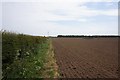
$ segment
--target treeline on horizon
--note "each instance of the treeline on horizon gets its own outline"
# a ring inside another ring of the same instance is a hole
[[[59,35],[56,37],[65,37],[76,38],[80,38],[91,37],[95,38],[104,37],[119,37],[119,35]]]

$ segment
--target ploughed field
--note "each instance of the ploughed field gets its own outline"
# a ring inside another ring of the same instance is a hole
[[[56,57],[58,68],[59,66],[60,76],[63,78],[118,78],[118,39],[116,38],[53,38],[52,41],[55,53],[55,59]]]

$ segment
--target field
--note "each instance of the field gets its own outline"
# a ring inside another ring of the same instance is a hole
[[[38,36],[34,36],[30,35],[20,34],[9,32],[4,31],[3,33],[2,31],[2,77],[3,79],[10,78],[118,78],[118,39],[116,38],[94,38],[89,37],[79,38],[53,38]]]
[[[60,73],[60,77],[65,78],[118,78],[118,39],[116,38],[53,38],[52,41],[54,42],[52,42],[54,49],[55,53],[55,57],[57,61],[57,64],[59,68]]]

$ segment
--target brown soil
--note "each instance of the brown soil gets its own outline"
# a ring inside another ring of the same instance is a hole
[[[53,48],[54,46],[55,57],[57,61],[57,65],[59,66],[60,76],[63,78],[118,78],[118,39],[116,38],[95,38],[91,39],[73,38],[53,38],[52,40]]]

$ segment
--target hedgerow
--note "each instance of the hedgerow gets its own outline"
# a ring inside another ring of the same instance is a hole
[[[15,33],[11,32],[3,31],[2,34],[2,65],[3,77],[6,77],[10,74],[8,74],[10,70],[10,69],[8,68],[14,69],[12,68],[11,68],[11,65],[15,64],[14,63],[17,64],[18,63],[16,63],[14,62],[20,62],[17,65],[15,65],[17,68],[18,66],[19,65],[19,67],[21,66],[23,66],[19,64],[20,63],[22,62],[20,61],[25,61],[28,57],[32,57],[38,54],[38,50],[36,49],[40,49],[40,46],[47,41],[47,38],[45,37],[35,36],[20,34]],[[18,68],[16,71],[20,72],[22,70],[19,70],[19,69],[23,69],[22,68]],[[15,67],[13,65],[12,67]],[[16,73],[17,75],[17,72]]]

